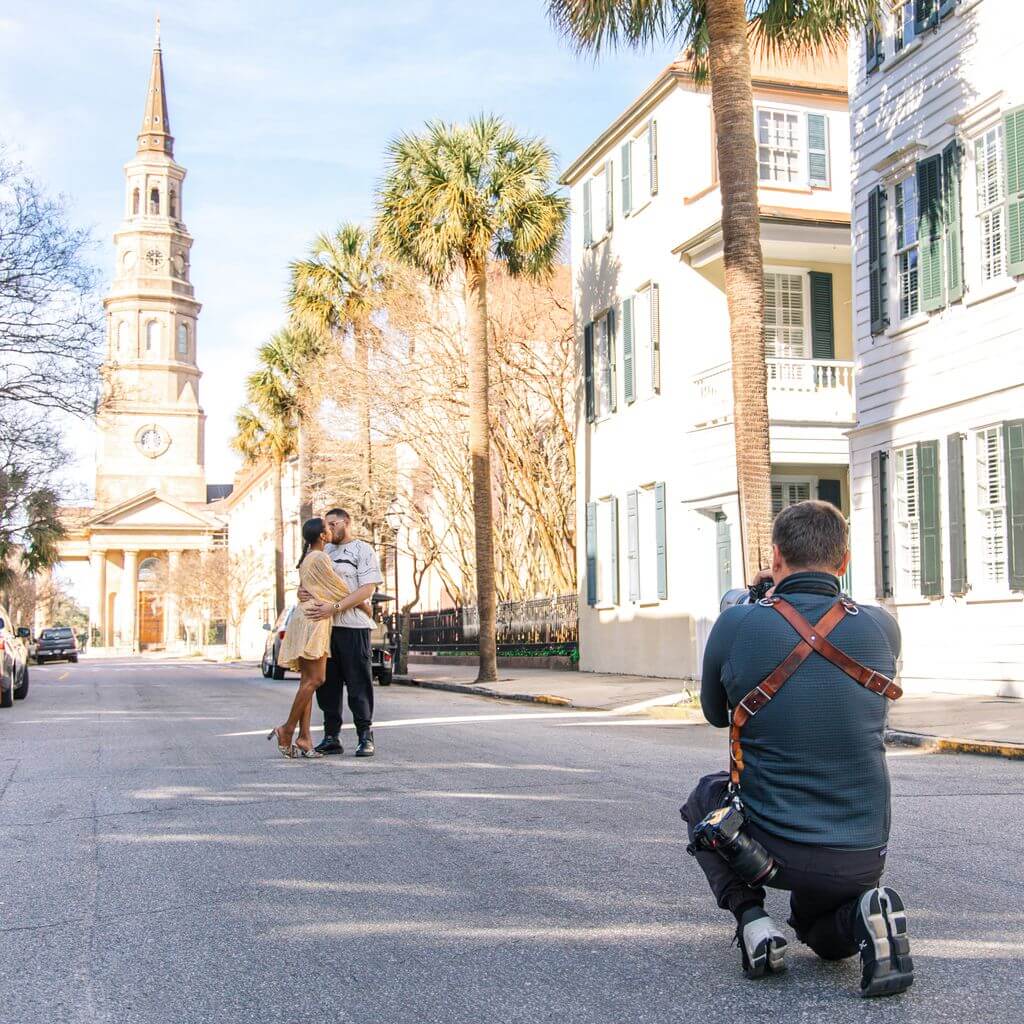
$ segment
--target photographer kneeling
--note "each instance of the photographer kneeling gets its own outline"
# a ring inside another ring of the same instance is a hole
[[[901,637],[895,620],[879,607],[858,606],[842,596],[838,579],[849,563],[847,526],[840,512],[827,502],[805,501],[783,510],[773,523],[773,588],[763,600],[726,609],[711,631],[704,659],[701,698],[704,715],[713,726],[730,726],[730,771],[702,778],[682,810],[694,853],[721,907],[734,913],[744,970],[750,978],[785,969],[785,937],[764,909],[765,885],[791,891],[790,926],[823,959],[839,960],[860,951],[862,966],[861,995],[878,996],[900,993],[913,983],[904,903],[892,889],[880,886],[890,825],[890,791],[883,739],[888,702],[901,694],[893,680]]]

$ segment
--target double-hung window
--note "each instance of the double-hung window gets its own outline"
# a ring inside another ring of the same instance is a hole
[[[611,232],[613,223],[613,211],[612,198],[613,188],[612,179],[613,169],[611,161],[606,161],[601,168],[583,183],[583,210],[584,246],[587,248],[599,242]]]
[[[976,432],[976,476],[980,545],[980,580],[991,585],[1004,586],[1007,579],[1007,529],[1003,430],[1001,426],[994,426]]]
[[[919,506],[918,485],[917,446],[909,446],[895,450],[894,508],[893,523],[897,598],[920,594],[921,582],[920,511]]]
[[[916,34],[915,24],[916,14],[915,8],[917,0],[906,0],[901,4],[893,8],[892,13],[894,52],[898,53],[912,42]]]
[[[658,186],[657,145],[657,122],[652,120],[642,125],[622,146],[620,155],[622,211],[626,216],[642,207],[656,194]]]
[[[777,516],[783,509],[800,502],[809,500],[811,496],[811,480],[806,480],[774,481],[771,486],[772,516]]]
[[[660,338],[659,287],[651,283],[623,301],[622,314],[623,358],[623,388],[626,404],[632,404],[635,400],[653,396],[660,392]]]
[[[602,317],[594,323],[595,386],[596,392],[595,412],[598,420],[614,411],[615,381],[612,319],[610,314]]]
[[[641,604],[654,603],[667,597],[666,518],[665,485],[661,482],[641,487],[627,494],[627,526],[630,600]]]
[[[1002,125],[996,125],[975,141],[975,167],[976,173],[978,233],[981,277],[983,282],[996,280],[1006,274],[1006,190],[1004,134]]]
[[[796,111],[762,108],[757,111],[759,181],[770,183],[798,183],[805,179],[801,141],[801,117]]]
[[[766,353],[768,357],[782,359],[807,358],[809,354],[805,293],[805,274],[765,273],[765,325]]]
[[[896,259],[899,288],[900,319],[907,319],[917,314],[919,307],[919,284],[918,203],[916,175],[912,175],[895,185],[897,241]]]
[[[586,569],[587,601],[590,606],[610,607],[619,604],[618,563],[618,500],[613,497],[607,497],[588,503],[586,510]]]

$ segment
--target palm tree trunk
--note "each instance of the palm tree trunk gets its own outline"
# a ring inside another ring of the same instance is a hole
[[[496,651],[496,606],[490,451],[488,348],[487,327],[486,262],[481,260],[466,265],[465,300],[469,341],[469,436],[473,489],[473,506],[476,567],[476,597],[479,614],[479,665],[477,682],[494,682],[497,678]]]
[[[759,568],[771,565],[771,468],[764,328],[764,288],[757,185],[757,165],[747,20],[745,0],[708,0],[707,15],[712,101],[717,133],[717,151],[721,192],[726,296],[730,322],[734,403],[734,423],[738,490],[746,578],[750,580]]]
[[[372,468],[372,439],[370,415],[369,345],[363,330],[357,328],[355,332],[355,353],[358,382],[357,399],[357,411],[360,434],[360,464],[361,473],[359,482],[361,510],[364,528],[368,529],[375,539],[376,524],[371,522],[373,477]]]
[[[300,415],[298,419],[297,430],[299,491],[299,513],[300,525],[312,517],[313,511],[310,477],[310,464],[309,439],[305,424],[304,418]]]
[[[284,611],[285,592],[284,551],[284,525],[282,491],[282,463],[276,459],[273,463],[274,524],[275,603],[277,617]]]

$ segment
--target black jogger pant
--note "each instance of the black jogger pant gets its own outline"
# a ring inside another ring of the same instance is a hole
[[[324,715],[324,736],[338,736],[342,723],[342,691],[347,689],[347,699],[357,733],[371,728],[373,717],[373,695],[370,629],[332,627],[329,657],[326,664],[326,680],[316,691],[317,702]]]
[[[851,956],[858,951],[854,935],[854,917],[859,897],[867,890],[877,886],[884,868],[885,848],[866,850],[842,850],[796,843],[767,833],[748,820],[745,830],[768,850],[781,868],[769,886],[791,892],[789,923],[801,940],[823,959],[836,960]],[[720,907],[734,913],[746,906],[764,903],[766,894],[763,886],[751,887],[741,880],[717,852],[700,850],[695,857],[707,877]],[[702,778],[681,811],[692,844],[694,826],[711,812],[725,803],[729,774],[722,772]]]

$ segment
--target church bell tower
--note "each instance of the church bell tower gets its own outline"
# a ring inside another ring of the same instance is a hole
[[[183,503],[206,503],[204,436],[205,416],[198,400],[200,373],[197,364],[197,320],[200,309],[190,279],[190,252],[192,241],[183,221],[185,169],[174,161],[158,27],[141,130],[138,136],[136,156],[125,166],[124,222],[114,236],[116,255],[114,282],[104,302],[107,316],[107,340],[105,364],[106,398],[98,418],[99,436],[96,477],[96,509],[109,508],[152,488]]]

